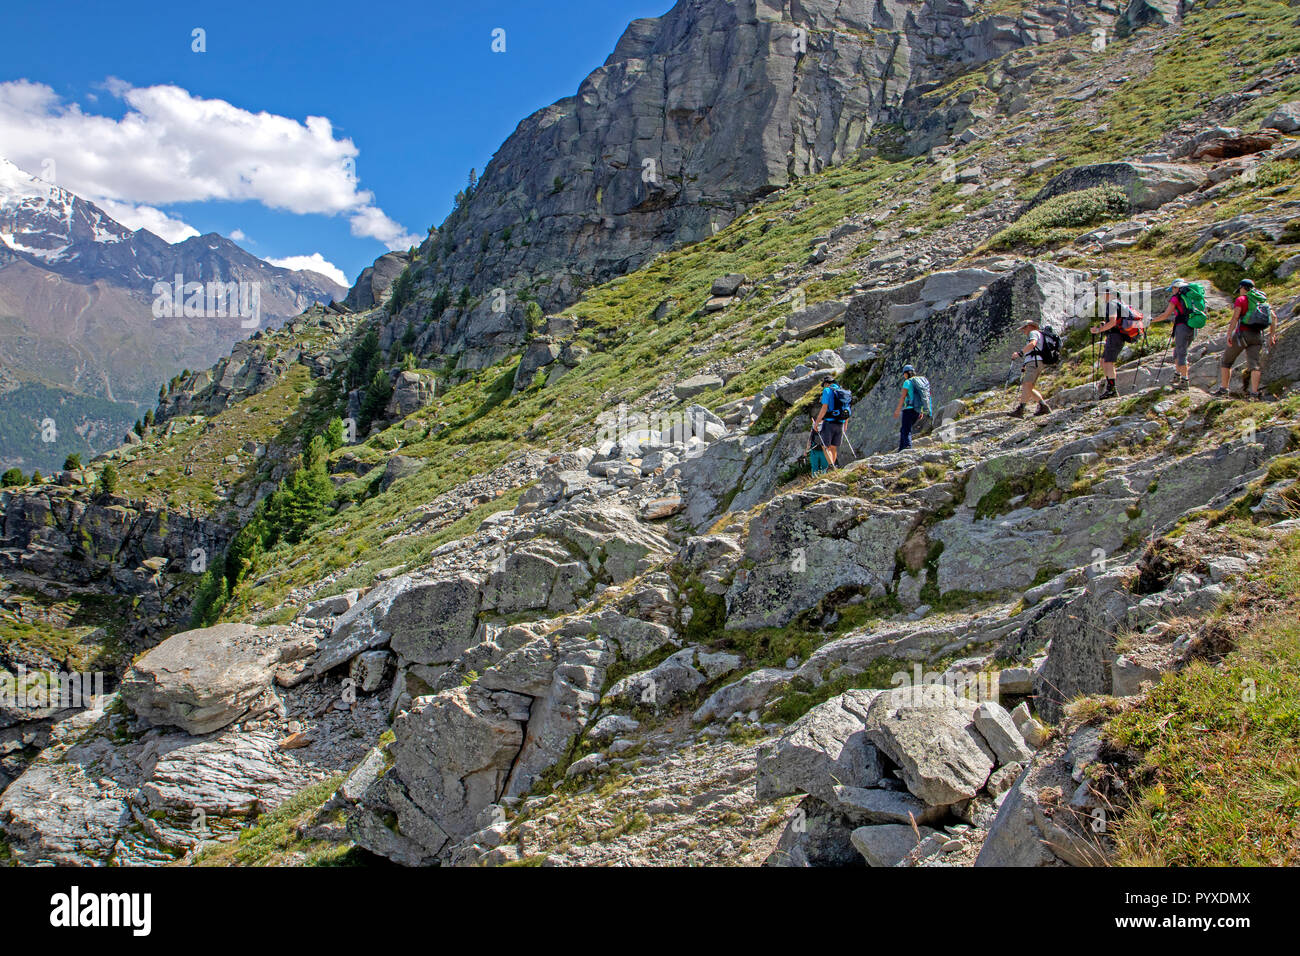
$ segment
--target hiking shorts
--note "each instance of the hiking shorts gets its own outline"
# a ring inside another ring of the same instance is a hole
[[[1230,340],[1222,356],[1221,367],[1225,369],[1230,369],[1238,357],[1244,352],[1247,358],[1247,370],[1254,371],[1261,369],[1261,351],[1263,339],[1263,333],[1259,330],[1241,326],[1235,339]]]
[[[1030,386],[1034,385],[1042,373],[1043,369],[1042,362],[1034,361],[1023,366],[1021,382],[1022,386]]]
[[[840,422],[833,422],[829,420],[823,420],[820,433],[823,444],[829,448],[837,448],[841,443],[843,433],[844,423]]]
[[[1196,330],[1184,323],[1179,323],[1174,326],[1173,335],[1173,362],[1176,367],[1186,366],[1189,347],[1196,335]]]
[[[1108,331],[1105,335],[1102,356],[1102,362],[1113,363],[1117,361],[1122,350],[1130,341],[1129,337],[1114,331]]]

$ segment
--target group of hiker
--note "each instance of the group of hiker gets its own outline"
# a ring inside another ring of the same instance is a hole
[[[1174,372],[1173,390],[1190,389],[1188,352],[1198,330],[1206,324],[1207,312],[1203,287],[1180,277],[1169,287],[1170,298],[1166,309],[1148,323],[1142,314],[1117,297],[1109,283],[1102,290],[1103,310],[1101,323],[1091,328],[1091,334],[1103,336],[1102,366],[1105,382],[1099,397],[1105,399],[1117,395],[1116,363],[1124,347],[1140,338],[1150,326],[1164,322],[1172,322],[1171,343]],[[1209,393],[1216,397],[1228,395],[1232,368],[1238,358],[1245,352],[1249,376],[1247,399],[1263,400],[1260,390],[1262,348],[1266,339],[1270,349],[1276,346],[1277,331],[1271,306],[1252,280],[1244,278],[1238,285],[1225,349],[1220,360],[1220,384]]]
[[[1090,329],[1092,336],[1102,336],[1101,368],[1106,380],[1098,395],[1100,400],[1118,395],[1116,366],[1124,347],[1141,338],[1152,324],[1172,322],[1171,345],[1174,370],[1173,390],[1190,389],[1188,351],[1198,331],[1208,319],[1203,287],[1180,277],[1169,287],[1170,296],[1167,308],[1151,320],[1122,300],[1109,281],[1100,288],[1101,321]],[[1260,401],[1261,353],[1266,340],[1270,349],[1276,348],[1277,330],[1271,305],[1250,279],[1243,279],[1238,286],[1225,349],[1220,361],[1220,384],[1208,393],[1215,397],[1228,395],[1233,365],[1244,352],[1249,376],[1247,399]],[[1026,334],[1026,343],[1011,356],[1020,366],[1018,399],[1009,416],[1023,418],[1030,403],[1036,403],[1035,416],[1047,415],[1053,411],[1036,384],[1045,369],[1059,361],[1062,340],[1054,330],[1029,319],[1019,329]],[[840,446],[852,411],[852,393],[838,384],[834,375],[827,374],[821,379],[822,393],[813,419],[809,456],[814,474],[837,466]],[[909,363],[902,368],[903,381],[893,416],[900,421],[899,450],[911,448],[913,430],[920,420],[933,415],[929,381]]]

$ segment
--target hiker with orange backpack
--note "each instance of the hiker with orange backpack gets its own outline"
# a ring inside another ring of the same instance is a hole
[[[1099,400],[1117,396],[1116,379],[1116,363],[1124,346],[1134,341],[1142,335],[1145,327],[1145,319],[1141,312],[1130,307],[1115,295],[1113,287],[1108,283],[1102,287],[1103,303],[1103,324],[1090,328],[1093,335],[1105,335],[1102,356],[1102,368],[1107,383],[1099,396]]]
[[[1179,278],[1170,287],[1171,296],[1165,312],[1151,320],[1151,325],[1171,320],[1173,324],[1171,340],[1175,370],[1175,378],[1172,384],[1173,390],[1186,390],[1190,388],[1189,375],[1188,350],[1198,330],[1205,325],[1206,315],[1204,292],[1201,285]]]
[[[1264,295],[1256,289],[1253,280],[1243,278],[1238,287],[1226,347],[1220,362],[1220,385],[1209,393],[1213,396],[1228,396],[1233,363],[1245,351],[1250,376],[1247,400],[1258,401],[1264,397],[1260,393],[1261,369],[1260,355],[1266,332],[1269,350],[1275,349],[1277,341],[1277,331],[1271,306]]]

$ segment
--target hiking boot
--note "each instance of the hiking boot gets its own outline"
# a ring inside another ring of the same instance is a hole
[[[1118,394],[1116,386],[1114,383],[1108,382],[1099,395],[1099,399],[1105,399],[1114,397]]]
[[[1207,393],[1212,397],[1225,397],[1229,395],[1229,390],[1225,387],[1219,384]]]
[[[1178,377],[1175,382],[1174,389],[1181,391],[1185,391],[1190,389],[1190,382],[1188,377]]]
[[[1035,417],[1050,414],[1052,410],[1046,403],[1040,401],[1034,414]]]
[[[1009,417],[1018,418],[1023,418],[1025,414],[1025,404],[1018,404],[1015,408],[1007,413]]]
[[[1247,391],[1246,398],[1247,401],[1258,402],[1266,401],[1265,397],[1261,391]]]

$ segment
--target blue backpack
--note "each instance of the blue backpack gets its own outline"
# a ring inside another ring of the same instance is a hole
[[[914,375],[909,379],[912,385],[913,407],[919,412],[932,417],[933,413],[930,384],[924,376]]]
[[[831,403],[826,418],[830,421],[840,423],[846,422],[851,416],[853,396],[852,392],[837,385],[831,385]]]

